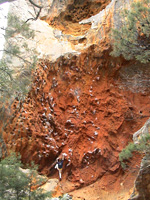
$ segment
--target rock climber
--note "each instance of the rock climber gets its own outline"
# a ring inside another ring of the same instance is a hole
[[[55,167],[59,172],[59,179],[61,182],[62,175],[62,171],[64,159],[64,155],[63,153],[61,158],[57,158],[57,162],[55,166]]]

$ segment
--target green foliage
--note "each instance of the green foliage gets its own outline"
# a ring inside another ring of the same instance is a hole
[[[141,138],[137,144],[131,143],[128,144],[125,149],[123,149],[121,153],[119,155],[119,160],[121,163],[122,168],[126,169],[124,168],[126,168],[126,163],[125,165],[124,161],[130,159],[133,155],[132,153],[136,151],[140,153],[150,153],[150,134],[145,134],[145,135],[141,137]]]
[[[121,161],[126,160],[132,157],[132,152],[136,149],[135,144],[131,143],[129,143],[127,147],[124,149],[122,151],[119,155],[119,161],[123,162]]]
[[[16,34],[20,34],[26,38],[34,38],[34,31],[30,29],[30,24],[28,23],[26,23],[22,20],[18,19],[18,17],[14,15],[9,14],[8,17],[8,29],[7,27],[5,35],[6,39],[10,39],[9,38],[14,36]]]
[[[8,102],[17,97],[21,100],[23,100],[25,96],[28,92],[30,88],[32,79],[32,71],[34,68],[36,64],[37,60],[37,53],[34,47],[29,49],[28,44],[29,40],[32,40],[34,36],[34,31],[30,29],[30,24],[24,22],[17,17],[13,15],[9,15],[8,18],[8,23],[7,27],[5,31],[5,46],[3,50],[4,54],[3,58],[0,61],[0,103],[5,103],[6,101]]]
[[[5,40],[5,44],[4,49],[0,50],[3,52],[3,56],[0,60],[0,120],[3,121],[3,127],[6,125],[7,121],[6,119],[11,110],[11,105],[15,99],[19,100],[22,103],[31,87],[32,81],[32,72],[36,65],[37,61],[37,53],[35,49],[35,44],[29,47],[28,44],[32,40],[34,36],[34,31],[30,29],[30,24],[24,22],[17,17],[13,15],[8,15],[8,24],[5,30],[5,34],[4,36]],[[2,137],[2,133],[1,131],[0,136],[2,139],[0,142],[0,159],[2,154],[1,151],[6,155],[6,150],[3,138]],[[5,29],[2,26],[1,29]],[[3,150],[1,147],[4,147]]]
[[[136,59],[143,63],[145,63],[150,62],[150,39],[149,41],[150,33],[150,0],[141,0],[140,2],[136,2],[132,3],[131,8],[128,10],[126,9],[122,11],[120,18],[122,19],[121,23],[121,27],[112,30],[112,42],[113,50],[110,55],[117,56],[115,57],[122,55],[125,59],[129,60],[132,59]]]
[[[43,200],[47,197],[50,197],[50,193],[44,193],[41,189],[37,189],[32,191],[31,188],[36,185],[36,186],[40,184],[44,180],[39,177],[37,177],[37,172],[35,168],[34,169],[32,168],[31,170],[31,167],[34,167],[33,163],[28,172],[29,173],[24,173],[21,169],[22,165],[20,160],[20,156],[16,156],[14,153],[0,162],[0,200],[8,200],[12,199],[17,200],[24,200],[28,199],[33,200]]]

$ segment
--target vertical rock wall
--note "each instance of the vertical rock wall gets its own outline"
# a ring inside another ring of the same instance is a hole
[[[117,71],[119,65],[130,70],[133,66],[120,59],[115,60],[109,56],[109,52],[105,52],[102,57],[95,56],[95,51],[98,56],[98,49],[93,46],[79,56],[69,54],[65,57],[61,57],[54,63],[44,60],[40,63],[34,75],[34,80],[32,89],[28,96],[14,116],[4,135],[5,140],[9,148],[21,152],[23,161],[28,162],[33,160],[40,165],[40,170],[48,175],[55,173],[53,166],[55,159],[63,153],[67,154],[65,161],[65,176],[68,180],[86,184],[93,182],[104,175],[106,172],[115,173],[119,168],[118,154],[127,144],[132,138],[132,133],[136,131],[147,118],[150,110],[149,103],[149,91],[143,84],[143,90],[138,92],[133,91],[128,86],[124,84],[123,74]],[[17,100],[13,108],[17,107]]]
[[[140,128],[149,116],[150,112],[149,98],[150,93],[149,88],[149,81],[150,73],[148,65],[143,65],[134,61],[128,62],[121,58],[114,59],[110,55],[110,50],[109,35],[112,24],[118,25],[119,21],[117,11],[123,7],[129,6],[130,1],[112,1],[109,5],[104,1],[104,10],[97,14],[103,7],[96,9],[96,5],[100,5],[100,1],[87,1],[96,3],[88,8],[95,8],[95,16],[85,19],[82,14],[81,19],[76,19],[78,12],[76,12],[76,16],[66,18],[66,10],[72,6],[76,7],[79,1],[74,6],[73,1],[68,1],[67,5],[62,6],[64,12],[58,13],[54,3],[52,8],[57,11],[46,19],[48,23],[55,22],[53,29],[46,25],[48,36],[44,35],[42,43],[42,36],[38,37],[40,42],[38,49],[42,50],[42,56],[45,52],[47,59],[42,58],[34,74],[34,79],[32,88],[25,101],[20,104],[16,99],[13,105],[14,112],[11,120],[6,128],[3,136],[7,145],[8,149],[19,151],[24,162],[29,162],[33,160],[40,165],[40,171],[50,176],[55,174],[54,165],[56,158],[64,153],[67,154],[64,165],[64,178],[70,181],[78,183],[78,186],[89,184],[104,176],[107,173],[113,175],[119,171],[120,164],[118,158],[119,153],[132,139],[132,134]],[[60,45],[58,45],[58,40],[62,46],[63,51],[66,47],[64,41],[68,44],[69,48],[60,56]],[[63,15],[63,24],[56,21]],[[84,26],[85,30],[81,29],[80,23]],[[68,29],[63,28],[68,24]],[[54,27],[62,29],[60,30],[54,29]],[[43,27],[44,21],[40,27]],[[81,8],[82,4],[78,6]]]

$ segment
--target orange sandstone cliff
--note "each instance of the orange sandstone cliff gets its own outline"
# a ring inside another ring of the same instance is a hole
[[[62,51],[56,56],[51,56],[53,51],[60,51],[59,47],[55,46],[54,42],[45,44],[44,51],[52,51],[42,58],[42,56],[34,74],[34,78],[31,90],[24,101],[20,104],[16,99],[13,105],[14,112],[10,121],[4,132],[3,136],[8,149],[20,152],[24,163],[34,160],[39,166],[40,171],[50,177],[58,177],[57,171],[54,168],[54,163],[58,157],[64,153],[66,154],[63,172],[64,191],[67,192],[89,185],[96,188],[92,197],[87,198],[93,200],[98,199],[98,197],[94,198],[101,189],[105,190],[104,198],[102,191],[99,195],[99,199],[116,199],[105,192],[108,188],[118,191],[123,186],[125,191],[132,188],[138,170],[134,168],[134,172],[123,173],[119,161],[119,154],[124,147],[132,140],[133,133],[140,129],[149,117],[150,113],[150,107],[149,100],[150,96],[149,83],[150,74],[149,65],[145,65],[134,61],[127,61],[122,58],[115,58],[110,56],[111,48],[110,37],[109,33],[112,26],[119,27],[118,11],[130,5],[130,1],[124,0],[113,1],[95,0],[82,1],[72,0],[64,1],[53,1],[49,15],[42,17],[49,25],[53,30],[57,42],[61,44]],[[133,161],[128,164],[134,167],[140,163],[140,157],[135,155]],[[67,44],[70,49],[64,50]],[[42,36],[41,41],[40,45],[42,45]]]

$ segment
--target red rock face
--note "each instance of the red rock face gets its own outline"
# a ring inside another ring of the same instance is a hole
[[[53,164],[57,157],[65,153],[67,154],[64,164],[63,177],[73,182],[77,182],[81,185],[89,184],[104,176],[106,172],[112,174],[118,173],[120,165],[118,156],[120,151],[125,147],[132,138],[132,134],[140,128],[149,116],[150,109],[149,102],[149,67],[135,62],[126,62],[122,59],[115,59],[109,56],[109,50],[105,51],[102,55],[97,47],[93,46],[78,56],[68,55],[59,58],[55,63],[51,63],[47,60],[41,61],[35,73],[32,88],[26,99],[15,113],[10,123],[5,129],[4,138],[8,148],[20,152],[25,163],[33,160],[39,164],[41,172],[50,176],[56,173]],[[16,100],[14,108],[19,104]]]

